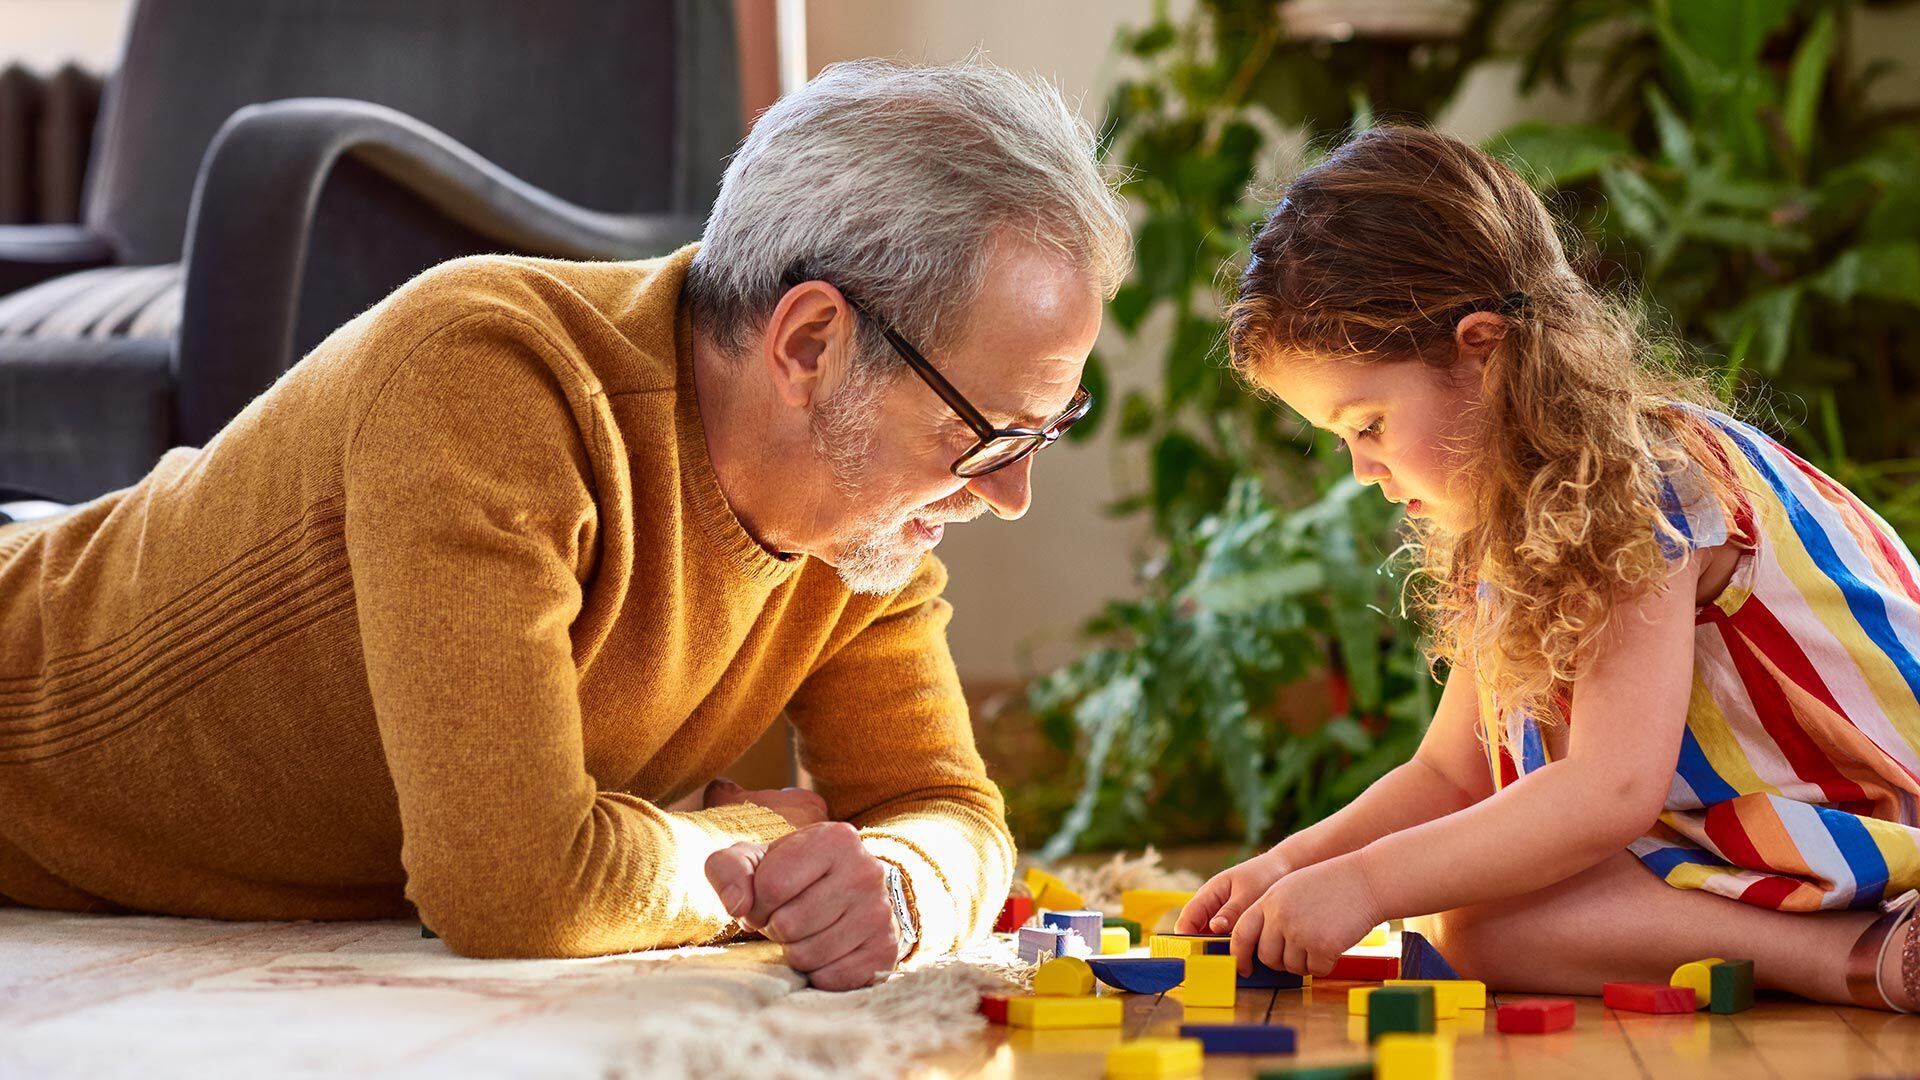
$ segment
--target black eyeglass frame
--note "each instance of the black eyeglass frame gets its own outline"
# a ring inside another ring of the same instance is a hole
[[[1063,411],[1040,428],[997,428],[901,334],[885,320],[875,314],[842,288],[841,294],[860,317],[872,321],[892,348],[976,435],[976,443],[957,458],[949,468],[954,475],[969,479],[987,475],[1015,464],[1054,443],[1069,429],[1092,410],[1094,398],[1084,384],[1078,386],[1073,397]],[[1027,444],[1011,456],[986,468],[972,469],[969,464],[979,462],[994,445],[1015,441]],[[816,278],[789,279],[789,288],[809,280],[825,280]]]

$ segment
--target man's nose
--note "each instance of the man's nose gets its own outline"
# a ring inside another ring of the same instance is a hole
[[[997,517],[1010,521],[1019,519],[1028,511],[1032,500],[1031,477],[1031,455],[994,472],[971,479],[966,486],[978,497],[983,500]]]

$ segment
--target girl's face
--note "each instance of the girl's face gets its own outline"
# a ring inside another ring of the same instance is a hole
[[[1405,504],[1410,517],[1428,518],[1449,531],[1462,532],[1471,527],[1474,503],[1470,455],[1481,426],[1480,359],[1464,357],[1451,374],[1416,360],[1349,361],[1303,358],[1278,361],[1260,373],[1259,382],[1310,423],[1339,437],[1351,458],[1354,476],[1360,483],[1377,485],[1388,500]]]

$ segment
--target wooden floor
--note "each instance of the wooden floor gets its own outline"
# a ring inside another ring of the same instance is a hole
[[[1440,1028],[1456,1036],[1455,1075],[1460,1078],[1525,1078],[1529,1080],[1611,1080],[1617,1078],[1850,1078],[1920,1074],[1920,1017],[1813,1004],[1783,997],[1762,999],[1752,1010],[1735,1015],[1651,1016],[1606,1010],[1596,998],[1579,999],[1574,1029],[1549,1035],[1501,1035],[1494,1028],[1492,1011],[1464,1011],[1460,1021],[1440,1021]],[[1187,1009],[1171,997],[1126,995],[1124,1024],[1120,1030],[1031,1031],[991,1025],[977,1042],[930,1058],[919,1075],[931,1077],[1100,1077],[1106,1052],[1124,1040],[1149,1035],[1176,1036],[1181,1022],[1274,1022],[1296,1027],[1300,1051],[1294,1056],[1209,1056],[1205,1077],[1241,1077],[1286,1064],[1326,1064],[1366,1060],[1365,1018],[1346,1015],[1347,989],[1364,983],[1324,982],[1301,991],[1240,991],[1236,1009]]]

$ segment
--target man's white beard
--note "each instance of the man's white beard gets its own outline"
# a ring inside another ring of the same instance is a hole
[[[835,487],[850,496],[863,493],[867,462],[878,431],[870,419],[879,398],[879,387],[848,385],[814,417],[814,452],[829,465]],[[909,584],[925,553],[905,546],[906,519],[898,519],[891,510],[885,518],[861,524],[859,539],[835,554],[834,566],[843,583],[855,594],[887,595]]]

